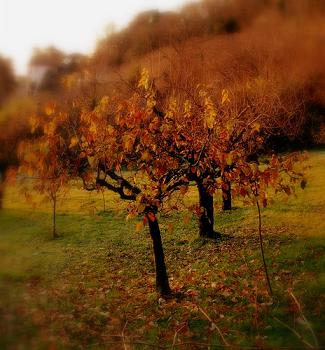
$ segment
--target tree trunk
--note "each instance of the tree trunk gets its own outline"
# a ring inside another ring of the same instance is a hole
[[[163,249],[160,231],[159,225],[156,217],[152,211],[147,216],[149,227],[150,234],[153,244],[155,262],[156,278],[156,288],[162,296],[167,296],[171,294],[167,272],[165,262]],[[154,218],[154,221],[151,220]]]
[[[224,182],[222,188],[222,194],[223,204],[222,208],[224,211],[233,209],[232,208],[232,202],[231,189],[231,185],[230,181],[223,179]]]
[[[214,225],[214,216],[213,199],[213,195],[209,193],[201,182],[197,181],[197,185],[199,194],[199,202],[201,211],[199,218],[199,233],[200,237],[205,238],[215,238],[216,234],[213,229]]]
[[[4,191],[4,187],[5,187],[3,182],[0,179],[0,210],[4,209],[3,208],[3,203]]]
[[[3,208],[3,201],[5,186],[5,181],[6,167],[4,171],[1,168],[0,173],[0,210],[4,209]]]

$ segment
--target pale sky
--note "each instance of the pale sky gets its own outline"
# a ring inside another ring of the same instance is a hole
[[[194,1],[184,0],[0,0],[0,54],[11,59],[17,74],[25,74],[27,70],[27,65],[34,47],[46,47],[52,45],[66,52],[73,52],[90,53],[94,50],[97,39],[103,37],[109,24],[115,24],[117,28],[123,27],[139,12],[149,9],[157,9],[161,10],[178,9],[185,3]]]

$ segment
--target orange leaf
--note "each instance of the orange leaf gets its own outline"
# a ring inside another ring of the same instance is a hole
[[[52,103],[50,103],[46,105],[45,108],[45,113],[49,116],[53,114],[55,110],[55,105]]]
[[[149,212],[147,215],[147,216],[151,222],[152,222],[156,221],[156,217],[154,213],[153,212]]]
[[[142,230],[143,226],[143,221],[142,223],[141,221],[137,223],[136,226],[136,232],[140,232]]]

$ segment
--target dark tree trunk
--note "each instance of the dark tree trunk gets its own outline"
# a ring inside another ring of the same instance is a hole
[[[4,184],[0,179],[0,210],[4,209],[3,208],[3,204],[4,188]]]
[[[4,209],[3,208],[3,201],[5,186],[5,180],[6,167],[5,170],[4,169],[3,171],[1,166],[0,173],[0,210]]]
[[[199,233],[200,237],[207,238],[215,238],[216,234],[213,229],[214,225],[214,216],[213,199],[213,195],[209,193],[202,183],[199,181],[197,181],[197,185],[199,194],[199,202],[201,211],[199,218]]]
[[[232,202],[231,189],[231,185],[230,181],[223,179],[224,183],[222,187],[222,194],[223,204],[222,208],[224,211],[233,209],[232,208]]]
[[[147,217],[149,225],[149,229],[151,238],[153,243],[154,256],[155,260],[156,280],[156,288],[162,296],[169,296],[171,293],[165,262],[163,249],[160,231],[159,225],[157,219],[152,211]],[[154,221],[151,220],[154,218]]]

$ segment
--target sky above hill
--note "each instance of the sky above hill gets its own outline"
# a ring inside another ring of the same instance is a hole
[[[66,52],[73,52],[90,53],[94,50],[97,40],[103,37],[112,24],[118,29],[124,26],[138,13],[148,9],[171,10],[176,10],[186,3],[194,1],[184,0],[0,0],[0,54],[11,59],[17,74],[26,74],[28,62],[34,47],[46,47],[52,45]]]

